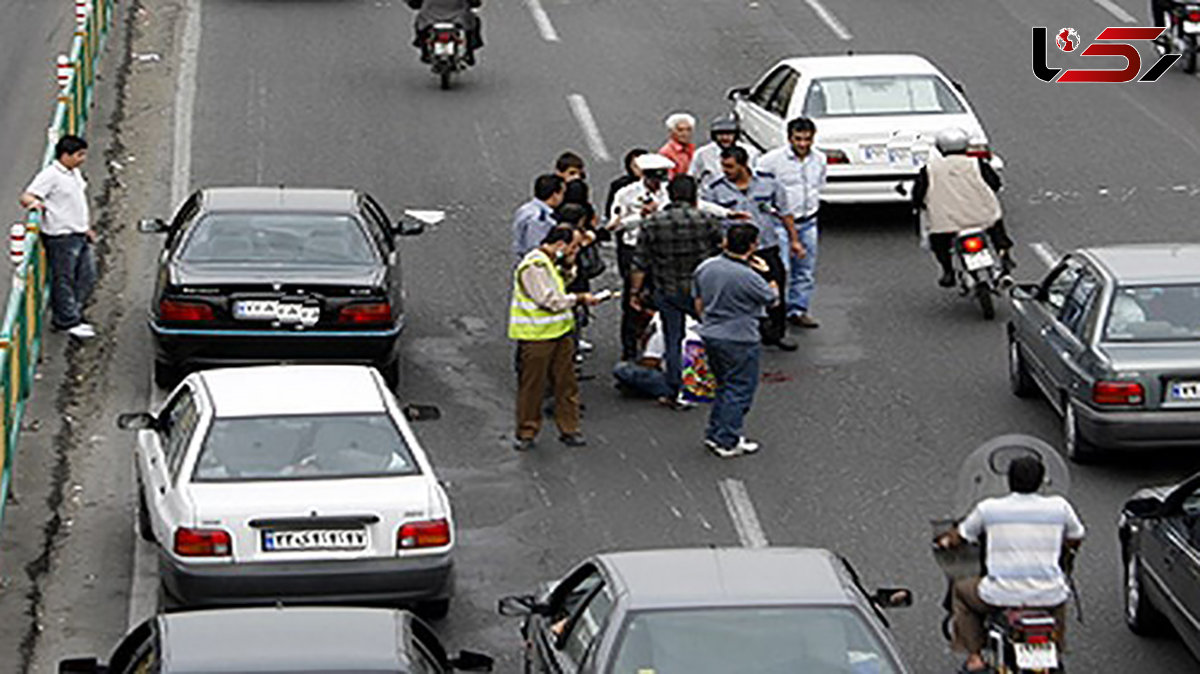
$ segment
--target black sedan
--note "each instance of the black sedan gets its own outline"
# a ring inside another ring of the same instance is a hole
[[[501,614],[526,617],[522,630],[527,649],[525,672],[584,674],[656,672],[771,674],[786,672],[866,674],[901,674],[907,672],[888,634],[881,608],[911,604],[911,593],[900,588],[866,593],[849,564],[826,550],[793,548],[735,549],[706,548],[610,553],[591,557],[542,594],[506,597],[499,604]]]
[[[1125,619],[1129,628],[1139,635],[1153,635],[1174,629],[1196,657],[1200,659],[1200,473],[1174,486],[1143,489],[1136,493],[1124,504],[1119,521],[1119,533],[1125,569]]]
[[[453,671],[491,671],[491,657],[466,651],[451,659],[431,629],[408,611],[348,608],[254,608],[199,611],[157,615],[143,622],[123,638],[105,664],[93,657],[69,659],[59,662],[60,673],[125,674],[156,672],[163,674],[194,674],[222,672],[292,673],[296,672],[333,673],[444,674]]]
[[[396,235],[420,234],[423,224],[392,223],[374,198],[354,190],[246,187],[202,189],[189,197],[170,222],[143,219],[140,231],[166,234],[149,321],[155,344],[155,381],[168,389],[190,369],[267,362],[294,361],[342,362],[375,365],[394,388],[400,375],[398,341],[405,319]]]

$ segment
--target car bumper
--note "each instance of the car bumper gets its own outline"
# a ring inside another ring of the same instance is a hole
[[[1076,408],[1079,430],[1086,439],[1099,447],[1115,450],[1129,450],[1159,448],[1200,448],[1200,409],[1188,410],[1104,411],[1081,405]]]
[[[831,204],[894,204],[912,201],[912,188],[920,169],[904,170],[890,169],[883,165],[876,171],[853,165],[830,165],[827,170],[827,182],[821,193],[821,201]],[[1003,173],[1005,163],[1001,157],[994,154],[988,162],[997,173]]]
[[[315,361],[383,365],[393,362],[398,354],[398,341],[404,327],[404,321],[400,320],[393,326],[377,330],[349,331],[317,330],[278,332],[259,330],[174,328],[161,326],[150,320],[149,326],[154,337],[156,360],[175,366],[199,368],[286,361]]]
[[[454,583],[453,563],[450,554],[422,557],[277,563],[187,564],[165,554],[159,554],[160,583],[171,600],[185,606],[241,606],[281,602],[308,604],[391,604],[448,599],[452,595]]]

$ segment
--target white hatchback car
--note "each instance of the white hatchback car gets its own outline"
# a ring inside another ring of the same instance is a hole
[[[746,138],[764,151],[786,144],[786,121],[802,116],[813,119],[817,127],[816,146],[827,154],[827,184],[821,200],[828,203],[888,203],[908,200],[913,179],[932,151],[936,132],[952,127],[962,128],[972,138],[968,154],[989,159],[996,170],[1002,170],[1003,162],[992,152],[985,131],[957,85],[922,56],[902,54],[882,54],[790,58],[777,63],[754,86],[734,89],[728,93]]]
[[[283,365],[202,371],[186,377],[156,413],[123,414],[118,419],[119,427],[139,431],[136,459],[139,533],[158,547],[161,603],[166,607],[237,605],[268,603],[366,603],[413,604],[428,617],[445,615],[453,588],[454,529],[449,500],[401,409],[378,372],[366,366]]]

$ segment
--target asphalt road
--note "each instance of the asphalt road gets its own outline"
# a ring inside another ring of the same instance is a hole
[[[411,314],[403,399],[440,404],[444,417],[417,428],[441,475],[450,482],[460,528],[459,597],[441,631],[453,646],[487,650],[516,672],[520,651],[515,624],[494,614],[495,599],[559,575],[582,556],[601,550],[741,542],[726,496],[743,486],[769,543],[831,547],[853,560],[869,583],[911,586],[919,603],[893,617],[895,635],[914,672],[949,671],[956,665],[937,632],[941,577],[928,552],[929,519],[949,515],[959,459],[998,433],[1025,432],[1057,442],[1060,423],[1045,402],[1014,399],[1007,390],[1003,322],[982,323],[974,306],[934,287],[935,269],[903,220],[887,210],[842,209],[824,215],[816,314],[823,327],[798,335],[798,353],[768,353],[763,366],[786,376],[761,388],[748,428],[765,448],[754,457],[721,462],[702,450],[703,411],[680,414],[616,396],[606,373],[617,355],[615,306],[601,307],[591,337],[598,345],[584,382],[586,449],[563,449],[548,429],[535,452],[518,456],[508,449],[513,391],[510,344],[503,338],[508,299],[510,214],[563,148],[585,152],[598,198],[625,148],[660,144],[666,113],[687,108],[705,120],[725,111],[724,90],[750,82],[782,55],[855,51],[920,51],[961,82],[1007,164],[1006,220],[1018,241],[1019,276],[1032,280],[1046,271],[1041,252],[1116,241],[1196,240],[1200,81],[1173,71],[1153,85],[1067,87],[1042,84],[1029,71],[1030,26],[1073,26],[1085,37],[1145,11],[1138,0],[1000,0],[957,3],[951,13],[940,0],[849,0],[832,4],[835,29],[808,2],[700,0],[491,1],[485,11],[487,46],[480,66],[444,93],[408,46],[410,13],[399,0],[202,0],[188,171],[191,186],[226,184],[346,185],[371,191],[395,213],[404,207],[445,208],[451,217],[436,230],[403,244]],[[1175,480],[1200,466],[1193,457],[1154,454],[1074,469],[1074,500],[1090,531],[1077,573],[1087,624],[1072,626],[1071,669],[1085,671],[1195,672],[1196,661],[1176,641],[1136,639],[1122,624],[1115,521],[1118,505],[1136,486]],[[119,385],[86,414],[97,427],[148,395],[148,338],[140,324],[155,241],[121,231],[122,265],[106,280],[108,297],[129,307],[114,318],[112,348],[96,356]],[[153,610],[144,545],[131,560],[132,592],[118,588],[55,622],[71,641],[43,633],[36,662],[46,664],[65,651],[106,651],[124,625],[94,626],[101,618]],[[132,546],[130,495],[92,513],[97,530],[66,535]],[[168,211],[166,180],[130,180],[129,200],[143,208]],[[75,478],[127,485],[127,464],[116,460]],[[68,606],[77,570],[62,566],[44,581]],[[568,100],[582,95],[600,131],[589,143]],[[124,457],[126,439],[109,431],[96,450]],[[146,106],[171,104],[172,87],[140,92]],[[149,7],[183,8],[184,0],[145,1]],[[141,143],[172,142],[148,132]],[[173,50],[187,48],[176,27]],[[529,7],[545,7],[540,24]]]

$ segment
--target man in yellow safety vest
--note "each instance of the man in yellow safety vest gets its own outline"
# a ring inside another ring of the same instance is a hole
[[[569,446],[583,446],[586,442],[580,430],[580,396],[574,366],[574,315],[572,310],[577,304],[594,305],[599,301],[590,293],[566,293],[565,288],[573,276],[574,258],[582,242],[583,234],[567,226],[556,226],[548,232],[541,245],[527,253],[515,269],[508,332],[508,337],[518,342],[519,382],[516,409],[516,429],[514,449],[521,451],[530,449],[541,426],[543,396],[548,380],[553,390],[555,422],[560,433],[560,441]]]

